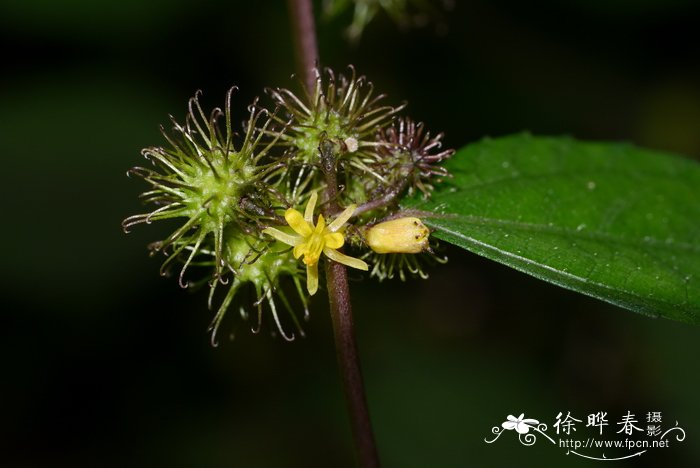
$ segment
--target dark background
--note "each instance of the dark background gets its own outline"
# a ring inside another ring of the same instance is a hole
[[[352,467],[350,434],[336,368],[329,317],[322,293],[315,299],[306,339],[289,344],[263,333],[253,336],[232,308],[227,326],[237,338],[212,349],[206,330],[211,317],[203,292],[191,294],[157,273],[160,260],[147,257],[146,244],[167,234],[165,226],[142,226],[126,237],[120,229],[120,219],[143,210],[136,197],[146,184],[124,177],[128,167],[143,163],[139,149],[164,143],[157,129],[170,113],[182,120],[187,98],[202,88],[207,109],[222,104],[226,88],[240,85],[233,104],[241,121],[247,104],[267,86],[295,86],[285,2],[160,0],[84,1],[0,1],[0,154],[2,158],[2,308],[0,322],[0,467]],[[386,467],[590,466],[600,463],[578,459],[540,439],[533,448],[521,447],[511,432],[491,446],[483,442],[508,414],[537,418],[551,426],[560,410],[584,419],[589,412],[607,411],[612,428],[629,409],[641,420],[648,411],[662,411],[666,428],[677,422],[687,430],[687,440],[615,466],[696,466],[700,459],[698,364],[700,329],[662,319],[652,320],[544,283],[474,255],[449,248],[450,264],[432,271],[430,280],[353,283],[356,320],[369,401],[382,457]],[[351,62],[394,102],[409,101],[408,112],[434,130],[445,130],[447,143],[456,148],[483,137],[528,130],[536,134],[567,134],[584,139],[622,140],[700,158],[700,10],[693,0],[557,1],[461,1],[444,17],[445,35],[433,26],[404,33],[383,15],[370,25],[357,48],[346,43],[339,30],[351,20],[347,16],[319,25],[322,61],[339,70]]]

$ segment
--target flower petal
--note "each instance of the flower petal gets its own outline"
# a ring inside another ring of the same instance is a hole
[[[329,248],[324,248],[324,252],[326,256],[335,261],[350,267],[366,271],[368,270],[368,265],[363,261],[359,259],[345,255],[341,253],[336,250]]]
[[[315,264],[307,265],[307,288],[310,295],[314,295],[318,289],[318,263],[313,263]]]
[[[338,249],[344,245],[344,237],[341,233],[335,232],[331,232],[333,233],[328,233],[324,235],[325,247],[332,249]]]
[[[308,248],[307,243],[299,243],[294,247],[293,251],[293,255],[295,259],[297,259],[303,255],[307,249]]]
[[[502,423],[502,427],[507,430],[511,430],[515,428],[517,424],[516,422],[511,421],[507,421]]]
[[[325,231],[326,227],[325,219],[322,214],[319,214],[316,225],[314,229],[315,232],[319,235],[320,235]]]
[[[313,192],[310,197],[305,209],[304,218],[308,223],[313,224],[313,215],[318,196],[316,192]]]
[[[341,228],[349,219],[353,214],[357,207],[358,206],[354,204],[347,207],[333,222],[328,225],[328,229],[332,232],[334,232]]]
[[[277,240],[291,246],[296,246],[303,242],[303,238],[289,234],[275,228],[270,227],[263,230],[262,232],[269,235],[273,237]]]
[[[291,228],[300,235],[304,237],[308,237],[312,234],[313,230],[310,224],[306,222],[304,218],[300,212],[291,208],[285,211],[285,219]]]
[[[520,434],[527,434],[529,431],[530,426],[527,425],[522,423],[517,423],[515,427],[515,430]]]

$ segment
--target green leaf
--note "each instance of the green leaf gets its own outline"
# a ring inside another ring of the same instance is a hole
[[[700,323],[700,164],[668,153],[637,148],[633,145],[577,141],[567,138],[536,137],[523,134],[478,142],[461,149],[447,165],[454,177],[440,184],[429,201],[413,200],[407,206],[445,215],[426,218],[425,223],[435,229],[436,237],[544,280],[638,312],[696,324]]]

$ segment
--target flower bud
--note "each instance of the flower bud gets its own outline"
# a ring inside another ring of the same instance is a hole
[[[420,219],[413,217],[404,217],[377,224],[368,229],[365,234],[365,239],[367,243],[374,252],[382,254],[391,253],[408,253],[413,254],[422,252],[428,248],[429,229],[422,223]]]

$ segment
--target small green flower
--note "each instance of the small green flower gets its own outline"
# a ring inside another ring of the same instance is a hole
[[[308,187],[320,183],[320,172],[322,168],[324,152],[330,154],[331,164],[338,169],[342,176],[349,193],[360,197],[362,193],[362,182],[368,175],[382,181],[382,176],[373,169],[382,159],[378,149],[386,143],[376,140],[376,134],[380,129],[390,124],[394,115],[405,106],[392,107],[380,104],[385,95],[375,95],[373,87],[363,76],[357,77],[353,67],[349,67],[351,72],[350,76],[337,75],[327,68],[325,81],[316,69],[316,84],[311,95],[306,92],[300,97],[286,89],[268,89],[267,91],[278,106],[287,114],[288,121],[279,116],[272,116],[277,126],[270,134],[278,138],[278,144],[288,150],[289,165],[293,168],[288,172],[289,184],[292,188],[292,198]]]
[[[299,334],[303,337],[304,333],[297,317],[297,313],[281,283],[284,278],[291,278],[304,311],[304,317],[308,317],[308,302],[299,279],[302,273],[297,261],[289,252],[271,251],[267,242],[255,237],[233,232],[224,236],[225,251],[224,257],[231,270],[228,274],[218,279],[214,278],[210,286],[209,305],[212,309],[212,299],[219,284],[228,284],[228,290],[221,303],[209,328],[213,345],[216,346],[217,335],[221,324],[237,293],[246,286],[251,286],[257,299],[254,303],[257,324],[253,331],[257,333],[261,328],[263,313],[263,305],[266,304],[281,336],[288,341],[295,340],[295,333],[286,332],[279,315],[279,307],[280,303],[290,316]],[[240,307],[242,318],[248,318],[247,307]]]
[[[198,93],[189,101],[189,110],[184,125],[174,122],[172,135],[160,128],[170,146],[145,148],[142,154],[154,164],[154,169],[137,167],[128,172],[142,177],[152,188],[141,196],[148,203],[155,205],[154,211],[129,217],[122,222],[125,230],[136,224],[176,218],[184,219],[182,224],[164,240],[152,244],[153,252],[162,251],[168,255],[160,270],[163,275],[176,260],[183,263],[178,280],[182,287],[188,287],[183,277],[190,264],[213,268],[213,273],[197,283],[210,283],[210,308],[219,284],[228,284],[228,289],[210,327],[214,345],[219,326],[235,295],[245,285],[251,283],[258,299],[255,304],[259,322],[262,316],[262,304],[267,303],[281,336],[292,341],[294,334],[284,332],[273,295],[274,290],[300,331],[300,326],[290,302],[278,284],[282,277],[291,277],[297,285],[304,311],[308,313],[306,297],[301,291],[298,279],[301,273],[293,256],[269,251],[269,243],[260,240],[261,226],[278,221],[273,206],[288,203],[274,184],[285,170],[281,159],[269,153],[276,147],[276,138],[265,137],[270,121],[265,110],[250,105],[250,115],[243,128],[242,141],[236,145],[232,124],[231,101],[232,89],[227,92],[224,111],[217,108],[207,117],[200,106]]]
[[[244,139],[237,147],[233,142],[234,132],[231,125],[231,88],[226,95],[225,110],[216,109],[207,117],[200,106],[198,93],[189,101],[189,109],[184,126],[173,120],[174,127],[172,136],[160,128],[170,147],[151,147],[143,150],[142,154],[154,164],[154,169],[135,167],[128,173],[142,177],[153,189],[142,194],[143,200],[156,206],[152,212],[127,217],[122,224],[126,232],[133,225],[174,218],[184,218],[183,224],[164,240],[153,245],[157,252],[173,247],[163,266],[162,273],[174,259],[186,256],[180,275],[180,284],[185,288],[184,274],[188,266],[206,244],[209,237],[213,237],[216,272],[221,275],[224,265],[224,230],[231,225],[243,232],[249,231],[259,215],[246,210],[242,202],[253,197],[265,196],[275,198],[275,192],[269,190],[264,182],[283,169],[277,162],[268,162],[264,159],[276,141],[261,143],[268,121],[263,124],[261,130],[255,127],[268,112],[251,107],[250,116],[244,128]],[[224,116],[224,129],[219,126],[219,118]]]

